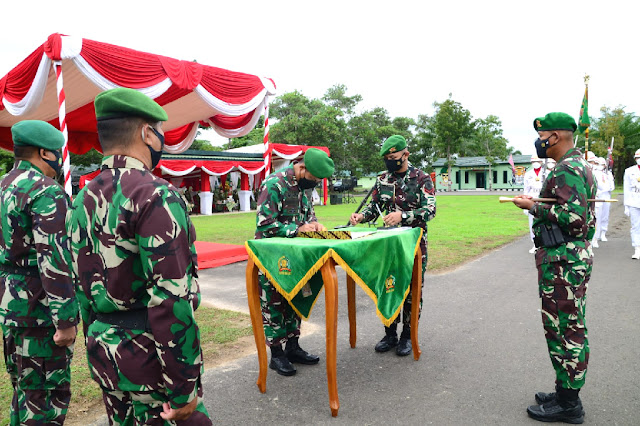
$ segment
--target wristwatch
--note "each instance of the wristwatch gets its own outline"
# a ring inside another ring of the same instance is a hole
[[[407,213],[403,211],[401,215],[402,220],[406,220],[408,217]]]

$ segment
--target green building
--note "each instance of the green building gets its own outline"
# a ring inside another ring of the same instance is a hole
[[[446,161],[443,157],[438,159],[432,164],[436,174],[435,183],[437,191],[478,190],[510,190],[519,191],[523,190],[524,174],[531,166],[531,155],[512,155],[515,168],[515,180],[511,165],[508,160],[497,160],[492,167],[484,157],[460,157],[452,159],[454,163],[451,167],[451,179],[449,179]]]

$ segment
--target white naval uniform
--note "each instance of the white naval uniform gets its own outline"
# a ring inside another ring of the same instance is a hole
[[[631,222],[631,241],[633,247],[640,247],[640,166],[634,165],[625,170],[624,177],[624,204],[629,210],[629,215]]]
[[[534,168],[529,169],[524,176],[524,190],[523,195],[528,195],[534,198],[538,198],[546,175],[543,175],[543,169],[542,167],[538,169],[538,173],[537,175]],[[528,217],[529,221],[530,237],[533,242],[534,235],[532,229],[533,216],[528,213],[528,210],[525,209],[524,212]]]
[[[612,174],[607,168],[603,171],[594,172],[594,176],[597,181],[597,186],[596,199],[607,199],[611,198],[611,193],[615,187],[614,179]],[[594,238],[600,239],[602,233],[606,233],[608,230],[610,203],[596,203],[596,232]]]

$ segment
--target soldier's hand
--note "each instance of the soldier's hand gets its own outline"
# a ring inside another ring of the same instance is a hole
[[[529,210],[535,204],[532,200],[532,197],[529,195],[519,195],[514,197],[513,203],[518,207],[522,209]]]
[[[301,225],[298,229],[298,232],[309,232],[316,231],[316,223],[309,223]]]
[[[168,421],[171,420],[180,421],[188,419],[195,410],[197,406],[198,402],[198,398],[196,397],[188,404],[181,408],[176,409],[172,408],[168,402],[163,403],[163,412],[160,413],[161,418]]]
[[[384,216],[383,220],[385,224],[385,226],[394,226],[402,221],[402,212],[396,211],[398,212],[394,212],[387,214],[389,215]]]
[[[350,219],[350,223],[353,225],[355,225],[359,223],[363,220],[364,216],[363,214],[357,213],[352,213]]]
[[[64,347],[68,347],[72,345],[75,341],[77,333],[77,327],[73,326],[66,329],[61,329],[63,330],[57,329],[53,337],[54,342],[57,346]]]

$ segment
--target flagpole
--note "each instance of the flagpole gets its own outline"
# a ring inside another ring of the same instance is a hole
[[[589,76],[585,74],[584,81],[585,85],[585,89],[584,106],[583,106],[586,117],[587,115],[587,119],[585,122],[587,126],[585,130],[585,159],[586,161],[589,149],[589,130],[588,109],[588,88]],[[582,118],[580,116],[581,120],[582,122]]]

